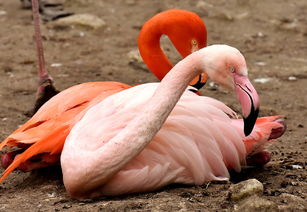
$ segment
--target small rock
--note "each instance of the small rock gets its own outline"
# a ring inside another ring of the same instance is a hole
[[[265,66],[267,64],[265,62],[259,61],[260,62],[255,62],[255,65],[261,66]]]
[[[149,71],[146,65],[144,64],[141,56],[138,49],[134,49],[130,51],[127,54],[127,55],[129,59],[129,65],[136,69],[137,69],[141,70],[145,72],[149,72]]]
[[[251,196],[255,194],[262,194],[263,192],[263,184],[257,180],[255,179],[248,179],[250,180],[243,181],[234,185],[230,186],[229,191],[229,196],[231,200],[237,201],[245,198],[249,196]]]
[[[254,195],[252,196],[239,202],[238,204],[234,205],[234,211],[246,212],[255,211],[268,211],[272,212],[273,211],[277,211],[278,208],[276,204],[273,202],[257,196],[258,195]]]
[[[50,198],[54,198],[56,196],[55,192],[51,192],[53,193],[49,193],[46,195]]]
[[[60,63],[53,63],[49,66],[54,67],[61,67],[63,65]]]
[[[85,33],[84,32],[80,32],[79,35],[80,37],[84,37],[85,35]]]
[[[64,209],[68,209],[72,207],[72,205],[68,204],[63,204],[65,205],[61,207]]]
[[[303,169],[303,167],[299,165],[291,165],[291,168],[294,169]]]
[[[208,89],[211,90],[217,90],[219,86],[217,86],[219,85],[214,82],[209,82],[209,84],[207,85],[209,85]]]
[[[257,78],[253,80],[254,82],[263,84],[268,82],[272,80],[272,78]]]
[[[77,14],[67,17],[61,18],[54,22],[56,24],[54,25],[60,26],[73,25],[86,27],[94,29],[97,29],[107,25],[106,24],[105,21],[96,16],[89,14]]]
[[[127,55],[129,59],[130,62],[143,63],[143,61],[138,49],[134,49],[130,51],[129,51]]]
[[[7,12],[3,10],[0,10],[0,16],[8,14],[7,13]]]
[[[7,72],[6,74],[11,78],[15,77],[15,75],[11,72]]]
[[[289,76],[288,79],[290,81],[296,81],[298,79],[294,76]]]
[[[257,35],[259,37],[264,37],[265,36],[262,32],[258,32]]]

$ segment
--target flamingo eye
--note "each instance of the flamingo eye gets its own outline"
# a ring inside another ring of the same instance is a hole
[[[232,67],[230,67],[229,71],[232,73],[236,72],[234,71],[236,70]]]
[[[197,42],[194,38],[193,40],[192,38],[191,43],[193,46],[198,44],[197,43]]]
[[[191,40],[191,45],[192,47],[191,52],[197,51],[199,49],[198,46],[198,42],[194,39]]]

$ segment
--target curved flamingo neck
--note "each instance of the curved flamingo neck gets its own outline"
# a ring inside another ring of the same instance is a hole
[[[148,24],[144,25],[138,39],[138,45],[140,53],[145,63],[155,76],[160,80],[164,79],[163,78],[173,66],[172,64],[163,52],[160,46],[160,39],[163,34],[165,34],[161,30],[158,23],[162,19],[160,18],[146,23]]]

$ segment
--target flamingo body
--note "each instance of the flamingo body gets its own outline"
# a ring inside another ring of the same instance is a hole
[[[245,137],[243,133],[243,121],[236,119],[236,115],[231,109],[221,102],[209,97],[199,96],[186,90],[161,128],[148,145],[135,157],[131,160],[121,169],[106,181],[104,185],[93,190],[86,197],[94,197],[98,195],[115,195],[156,190],[166,185],[173,183],[200,185],[213,180],[227,180],[229,176],[228,169],[233,169],[239,172],[246,159],[247,149],[250,154],[254,148],[247,147],[244,141],[248,140],[255,145],[258,141],[262,149],[266,146],[272,129],[282,126],[274,120],[278,117],[273,117],[256,125],[255,129],[249,137]],[[160,83],[151,83],[134,87],[115,94],[92,107],[74,127],[67,138],[61,159],[64,180],[66,187],[71,194],[75,197],[83,193],[69,190],[72,178],[80,179],[84,182],[94,182],[98,179],[88,177],[87,170],[92,173],[101,173],[103,164],[110,162],[99,159],[99,152],[109,151],[108,142],[127,127],[130,122],[146,107]],[[115,154],[111,157],[123,157]],[[94,166],[95,162],[102,166]],[[253,139],[257,135],[257,140]],[[262,143],[259,141],[267,141]]]

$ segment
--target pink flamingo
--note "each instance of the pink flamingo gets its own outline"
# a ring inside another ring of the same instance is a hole
[[[268,118],[258,122],[253,132],[246,138],[243,132],[243,122],[236,119],[235,113],[224,104],[211,98],[199,96],[185,90],[192,79],[202,73],[206,73],[214,81],[235,92],[242,107],[242,114],[248,123],[244,125],[244,132],[248,135],[252,129],[258,113],[259,101],[257,93],[247,77],[247,69],[244,57],[237,49],[224,45],[212,45],[191,54],[176,65],[164,78],[161,83],[149,83],[130,88],[110,96],[89,109],[80,121],[74,126],[66,140],[61,157],[64,185],[71,196],[78,199],[91,198],[103,195],[119,195],[128,193],[143,192],[155,190],[171,183],[178,183],[199,185],[212,180],[225,180],[229,178],[228,168],[239,171],[247,156],[257,154],[263,150],[268,140],[281,136],[285,129],[283,122],[275,117]]]

